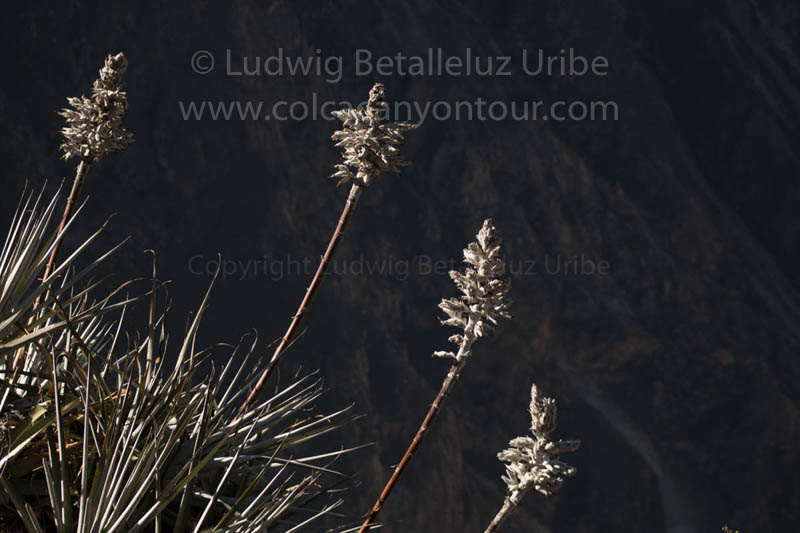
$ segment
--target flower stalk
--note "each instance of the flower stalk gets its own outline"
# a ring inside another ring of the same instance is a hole
[[[525,495],[532,490],[548,496],[560,489],[566,479],[576,474],[576,469],[559,460],[558,454],[575,451],[581,444],[579,440],[559,440],[555,442],[550,440],[550,435],[556,428],[557,407],[554,399],[542,396],[534,383],[531,392],[531,400],[529,411],[532,420],[531,427],[532,437],[524,436],[513,439],[509,442],[510,447],[498,454],[498,459],[506,463],[506,475],[502,477],[507,486],[507,494],[501,508],[483,533],[495,533],[510,515],[517,509]]]
[[[508,312],[510,281],[504,277],[505,269],[500,256],[500,240],[490,219],[486,219],[477,235],[476,242],[470,243],[464,251],[464,261],[469,264],[463,273],[451,271],[450,276],[463,294],[456,298],[445,299],[438,305],[448,317],[440,322],[444,325],[462,328],[462,333],[451,336],[449,340],[458,346],[458,351],[436,351],[433,356],[448,358],[454,360],[436,397],[407,450],[361,526],[359,533],[365,533],[372,527],[403,472],[407,467],[417,449],[433,423],[472,353],[472,347],[477,338],[491,336],[499,318],[511,318]]]
[[[402,144],[405,132],[417,127],[411,123],[383,122],[387,109],[384,86],[377,82],[370,91],[368,102],[364,108],[340,110],[332,113],[343,122],[343,127],[331,136],[343,150],[342,163],[335,165],[336,171],[330,177],[339,180],[337,184],[351,183],[351,189],[337,225],[324,254],[299,306],[280,342],[273,353],[268,366],[239,410],[237,419],[253,407],[283,358],[285,350],[295,337],[303,320],[307,314],[327,271],[363,190],[385,172],[397,172],[409,163],[399,155],[398,145]]]
[[[77,158],[79,161],[73,183],[58,230],[60,235],[74,212],[78,197],[90,167],[95,164],[112,151],[122,150],[133,141],[133,135],[120,125],[127,109],[127,95],[121,78],[127,69],[127,58],[121,53],[107,56],[99,77],[93,84],[91,97],[68,97],[68,102],[72,109],[65,108],[59,114],[66,119],[67,124],[61,131],[65,139],[60,147],[63,159]],[[56,267],[62,241],[59,241],[53,249],[47,264],[43,278],[46,282]],[[38,307],[44,297],[43,293],[34,305]]]
[[[72,186],[58,229],[58,234],[60,235],[73,215],[79,194],[85,180],[86,175],[89,169],[89,164],[82,160],[78,164]],[[52,250],[47,263],[43,277],[43,280],[47,280],[55,269],[63,240],[59,240]],[[45,296],[44,292],[39,296],[34,304],[34,309],[38,308]]]
[[[124,90],[122,77],[127,69],[127,59],[122,52],[115,55],[108,55],[99,73],[99,78],[94,81],[91,96],[71,97],[66,100],[72,108],[62,109],[59,113],[66,121],[66,126],[61,130],[64,140],[60,147],[64,161],[75,157],[79,160],[71,189],[58,229],[57,236],[61,234],[74,213],[79,195],[85,181],[88,170],[110,152],[123,149],[134,140],[133,134],[122,127],[121,123],[127,108],[127,94]],[[63,240],[58,240],[50,253],[42,279],[47,282],[57,266]],[[33,303],[33,311],[37,310],[50,292],[44,290]],[[19,349],[14,360],[14,368],[18,365],[24,355],[24,350]]]
[[[266,370],[262,374],[258,381],[239,411],[237,419],[247,412],[256,401],[284,356],[285,349],[294,338],[302,322],[306,315],[327,271],[344,232],[348,224],[363,189],[362,185],[355,183],[351,186],[349,195],[342,212],[339,221],[326,250],[310,284],[307,289],[298,309],[275,351]]]

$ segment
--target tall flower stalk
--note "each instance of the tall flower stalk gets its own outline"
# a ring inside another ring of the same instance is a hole
[[[498,454],[498,459],[506,463],[506,475],[502,477],[507,486],[507,493],[503,505],[484,532],[491,533],[498,531],[503,522],[517,509],[525,495],[532,490],[548,496],[560,489],[566,479],[576,474],[576,469],[559,460],[558,454],[575,451],[580,445],[580,440],[566,440],[550,441],[550,435],[556,428],[557,407],[554,399],[542,396],[534,383],[531,392],[531,400],[529,411],[531,418],[531,430],[533,437],[525,436],[515,438],[510,441],[509,448]]]
[[[397,172],[409,163],[399,155],[398,145],[402,144],[405,132],[415,128],[414,124],[383,121],[387,108],[384,85],[377,83],[371,89],[366,107],[356,109],[350,108],[334,112],[335,116],[342,121],[343,127],[331,136],[343,150],[343,162],[334,166],[337,171],[330,176],[339,180],[337,184],[351,183],[351,189],[335,230],[320,263],[290,324],[273,354],[268,366],[242,406],[238,416],[242,416],[253,406],[282,359],[286,348],[295,337],[323,280],[362,192],[384,172]]]
[[[432,405],[407,450],[360,528],[359,533],[369,531],[420,443],[432,424],[469,358],[472,354],[472,347],[477,338],[491,336],[499,318],[508,318],[510,280],[504,277],[505,271],[504,264],[500,257],[500,240],[490,219],[486,219],[473,242],[464,249],[464,261],[468,264],[463,273],[455,271],[449,273],[462,295],[458,297],[443,299],[439,306],[447,316],[441,324],[459,328],[463,332],[450,336],[449,341],[457,345],[457,351],[436,351],[433,355],[453,360],[452,364]]]
[[[78,163],[72,186],[58,229],[58,234],[62,233],[75,211],[78,197],[84,183],[89,168],[101,160],[108,153],[123,149],[134,140],[133,134],[123,128],[121,123],[127,109],[127,94],[124,90],[122,78],[127,68],[127,59],[122,52],[115,55],[108,55],[99,73],[99,78],[94,81],[90,97],[70,97],[66,100],[71,107],[63,109],[58,113],[66,119],[66,126],[61,130],[64,140],[60,147],[63,160],[77,159]],[[52,249],[43,276],[43,281],[48,281],[57,265],[63,239],[59,239]],[[47,293],[42,292],[34,303],[34,311],[39,308]],[[15,367],[25,352],[19,350],[15,359]]]
[[[122,78],[127,68],[127,58],[121,53],[107,56],[99,77],[93,84],[91,97],[68,97],[68,103],[72,108],[65,108],[59,114],[66,119],[66,125],[61,131],[65,140],[60,147],[63,159],[68,160],[74,158],[79,159],[72,187],[59,227],[59,234],[74,213],[78,197],[89,168],[101,160],[104,156],[113,151],[122,150],[133,141],[133,134],[122,127],[121,123],[127,108],[127,94],[124,90]],[[52,251],[45,271],[44,280],[49,277],[56,265],[60,249],[60,243]]]

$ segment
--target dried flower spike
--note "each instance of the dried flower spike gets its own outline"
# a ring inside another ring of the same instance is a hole
[[[122,77],[127,67],[127,61],[123,53],[107,56],[98,79],[94,81],[91,97],[68,97],[68,102],[72,109],[63,109],[59,114],[66,119],[67,125],[62,130],[65,141],[61,146],[64,160],[76,157],[88,165],[92,165],[110,152],[123,149],[133,141],[133,135],[121,126],[122,119],[127,109],[127,95],[123,88]]]
[[[461,328],[463,332],[452,336],[448,339],[458,345],[458,352],[438,351],[433,355],[454,359],[438,393],[418,431],[358,532],[365,533],[371,528],[402,473],[435,419],[472,352],[472,345],[478,337],[490,336],[499,318],[508,318],[510,280],[503,278],[505,270],[500,254],[500,240],[490,218],[486,219],[473,242],[463,251],[465,263],[469,265],[462,274],[452,270],[449,275],[463,294],[455,298],[443,299],[439,306],[448,316],[441,324]]]
[[[396,172],[408,163],[399,156],[396,146],[403,141],[403,133],[417,126],[404,123],[391,123],[381,124],[381,116],[385,113],[386,105],[383,85],[377,82],[370,92],[368,103],[364,109],[345,109],[333,113],[344,122],[344,129],[334,133],[332,138],[338,141],[337,145],[344,148],[344,163],[335,166],[338,170],[332,177],[339,178],[341,183],[351,181],[351,188],[336,228],[314,276],[299,307],[281,341],[273,353],[269,364],[242,406],[237,416],[241,416],[251,408],[282,360],[286,348],[291,343],[308,311],[323,280],[342,237],[348,225],[363,190],[383,172],[388,171]],[[354,175],[349,168],[356,170]]]
[[[534,383],[531,392],[531,400],[529,411],[531,418],[531,430],[533,437],[524,436],[513,439],[509,442],[510,447],[498,454],[498,459],[506,463],[506,474],[503,478],[509,490],[502,507],[484,533],[497,531],[502,522],[515,510],[527,492],[534,490],[548,496],[557,491],[567,478],[575,475],[576,469],[559,460],[558,454],[575,451],[580,445],[580,440],[561,440],[554,442],[549,439],[556,426],[557,407],[554,399],[542,396]]]
[[[343,163],[335,165],[337,171],[330,177],[339,179],[338,184],[352,182],[366,187],[384,172],[398,172],[400,167],[408,165],[407,161],[400,156],[397,146],[403,143],[405,133],[417,126],[406,122],[381,122],[387,108],[384,87],[381,83],[376,83],[370,91],[369,99],[365,107],[356,109],[351,108],[333,112],[343,123],[343,129],[335,132],[332,136],[333,140],[338,141],[336,145],[343,148]]]
[[[510,300],[508,296],[510,288],[510,280],[501,278],[505,273],[503,262],[499,256],[500,250],[500,241],[490,218],[486,219],[477,235],[476,242],[472,242],[464,250],[464,261],[470,265],[464,272],[450,271],[449,275],[463,294],[458,297],[443,299],[439,306],[449,318],[441,321],[443,325],[453,326],[463,328],[463,333],[451,336],[449,340],[459,346],[458,352],[442,351],[435,352],[434,356],[451,358],[459,361],[471,355],[471,346],[476,338],[491,336],[498,318],[510,318],[508,311]]]
[[[58,113],[65,118],[67,124],[61,131],[65,139],[60,147],[63,159],[79,158],[72,186],[59,227],[59,234],[65,228],[75,209],[79,195],[89,168],[109,152],[123,149],[133,141],[133,134],[122,128],[121,122],[127,107],[127,94],[123,91],[122,77],[127,67],[127,60],[122,52],[107,56],[99,78],[93,83],[91,99],[84,96],[68,98],[68,102],[74,109],[63,109]],[[52,250],[42,279],[47,281],[55,269],[63,240],[59,241]],[[41,292],[34,302],[34,309],[38,308],[46,294]],[[24,355],[20,349],[15,358],[15,367]]]

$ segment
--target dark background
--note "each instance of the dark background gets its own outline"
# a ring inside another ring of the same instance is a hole
[[[482,531],[502,501],[504,489],[495,453],[528,427],[529,386],[534,381],[559,401],[559,436],[582,438],[583,447],[568,459],[579,471],[554,498],[530,495],[506,532],[716,531],[726,523],[745,532],[792,531],[800,520],[798,341],[799,227],[800,3],[788,0],[671,1],[581,0],[492,3],[425,0],[402,2],[140,2],[123,7],[104,2],[17,3],[0,21],[2,221],[7,224],[26,181],[33,186],[70,179],[75,165],[59,161],[59,110],[67,97],[88,91],[107,52],[125,51],[131,65],[126,76],[130,105],[126,123],[138,141],[91,170],[86,190],[91,202],[71,240],[73,244],[115,211],[104,244],[133,236],[111,264],[121,279],[149,274],[148,247],[157,250],[160,277],[173,280],[171,330],[178,335],[211,279],[189,270],[190,257],[246,259],[319,257],[348,192],[325,178],[340,155],[328,138],[338,123],[324,121],[182,120],[178,101],[283,100],[363,100],[374,80],[386,83],[389,100],[609,100],[619,104],[618,121],[426,121],[402,149],[414,166],[381,179],[365,193],[338,254],[339,261],[455,259],[486,216],[502,231],[508,261],[539,261],[536,274],[513,274],[514,317],[495,338],[480,343],[441,416],[386,508],[387,531]],[[324,284],[286,367],[320,368],[332,390],[321,406],[330,410],[354,401],[356,411],[367,415],[331,438],[326,447],[375,442],[340,466],[360,473],[361,484],[345,495],[351,515],[366,511],[410,440],[446,371],[446,362],[430,358],[452,332],[438,325],[436,303],[456,291],[445,275],[427,275],[412,265],[408,276],[336,274]],[[310,278],[303,274],[274,279],[264,275],[221,281],[216,288],[201,340],[231,342],[256,327],[264,343],[282,334]],[[512,77],[444,76],[355,76],[353,55],[360,48],[378,55],[421,54],[440,47],[450,55],[513,56]],[[344,77],[335,85],[321,76],[225,76],[224,54],[267,57],[281,48],[286,56],[343,55]],[[608,76],[531,76],[521,74],[520,50],[552,54],[570,46],[579,54],[609,58]],[[581,256],[610,265],[607,275],[544,272],[542,261]],[[191,71],[190,58],[199,49],[216,55],[215,72],[202,76]]]

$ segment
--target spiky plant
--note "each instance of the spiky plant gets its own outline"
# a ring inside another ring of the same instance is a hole
[[[44,337],[56,335],[67,327],[68,322],[55,308],[56,299],[68,306],[85,298],[94,284],[78,289],[78,283],[89,275],[100,262],[111,253],[113,249],[78,271],[72,269],[76,260],[97,237],[102,229],[95,232],[53,271],[46,283],[39,280],[52,252],[60,245],[64,232],[53,233],[50,225],[60,194],[60,188],[49,202],[45,202],[41,193],[36,195],[31,191],[24,195],[12,220],[0,257],[0,377],[0,413],[14,390],[21,394],[37,385],[37,377],[46,365],[46,361],[35,347]],[[76,326],[113,308],[106,299],[91,306],[84,306],[69,317],[72,325]],[[22,365],[14,365],[14,351],[26,355]],[[37,300],[42,306],[38,313],[35,309]],[[59,285],[51,283],[62,275]]]
[[[52,414],[41,408],[40,399],[52,395],[53,381],[49,378],[52,362],[39,347],[53,338],[62,338],[67,329],[79,330],[96,326],[102,315],[125,305],[126,301],[112,302],[113,293],[105,298],[89,302],[88,296],[97,283],[80,284],[114,249],[91,261],[79,271],[74,268],[75,263],[98,236],[102,228],[94,233],[59,265],[46,282],[40,281],[48,260],[71,224],[66,224],[62,232],[52,232],[51,223],[60,195],[60,188],[49,202],[44,200],[42,192],[37,195],[32,192],[24,193],[10,226],[0,256],[0,443],[3,449],[0,464],[0,484],[10,488],[2,493],[6,497],[15,495],[13,484],[8,486],[7,476],[23,463],[13,459],[24,457],[29,464],[32,459],[26,452],[33,449],[42,450],[41,442],[36,442],[31,431],[54,421]],[[59,311],[57,304],[73,310],[67,317]],[[15,353],[23,355],[15,365]],[[37,301],[41,306],[36,310]]]
[[[209,300],[210,288],[176,350],[169,351],[164,327],[166,311],[156,312],[161,286],[154,281],[150,295],[150,314],[141,337],[127,327],[126,310],[136,299],[91,298],[98,284],[79,289],[77,283],[108,255],[102,256],[80,272],[68,270],[78,253],[88,247],[94,236],[60,264],[50,280],[61,274],[61,282],[49,291],[36,279],[56,241],[65,233],[48,231],[55,199],[44,207],[24,205],[13,222],[0,259],[0,354],[6,357],[0,375],[3,446],[0,452],[0,492],[18,517],[18,528],[29,532],[218,531],[296,531],[340,504],[327,489],[342,478],[329,464],[347,449],[304,455],[310,441],[337,428],[348,419],[347,409],[327,415],[314,414],[312,407],[323,391],[317,375],[298,376],[234,422],[236,409],[258,377],[258,364],[252,364],[255,342],[235,347],[217,346],[199,351],[195,346],[201,319]],[[195,380],[203,362],[217,351],[233,349],[220,371]],[[20,347],[25,351],[24,365],[13,369],[9,356]],[[32,310],[35,298],[47,291],[38,314]]]

